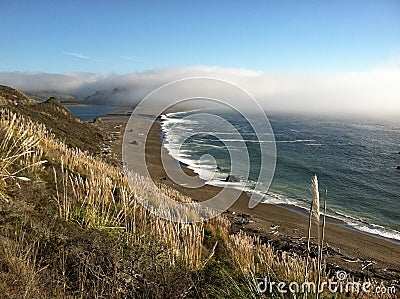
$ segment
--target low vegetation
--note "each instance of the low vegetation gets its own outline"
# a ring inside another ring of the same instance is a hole
[[[151,181],[132,173],[133,184],[129,184],[121,168],[109,163],[95,153],[93,144],[85,151],[70,145],[85,143],[84,133],[75,140],[73,135],[57,134],[61,125],[35,121],[22,111],[5,106],[0,111],[0,298],[235,298],[280,298],[293,297],[281,293],[275,288],[270,292],[259,293],[260,282],[281,282],[328,281],[335,273],[326,273],[320,254],[314,258],[277,251],[256,237],[251,237],[242,232],[231,234],[229,221],[224,216],[218,216],[208,221],[194,224],[177,223],[158,218],[142,206],[143,197],[168,195],[178,201],[187,202],[192,200],[165,186],[153,191]],[[81,130],[94,130],[88,125],[72,119],[69,128],[79,124]],[[296,297],[300,298],[304,295],[299,290]],[[307,298],[314,298],[315,294],[309,294]],[[303,275],[307,266],[307,276]],[[330,299],[332,294],[325,293]]]

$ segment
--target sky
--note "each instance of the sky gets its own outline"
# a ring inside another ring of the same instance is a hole
[[[161,83],[168,78],[181,78],[182,74],[189,75],[214,75],[210,70],[215,70],[215,74],[224,77],[239,77],[235,82],[241,83],[255,77],[257,82],[247,88],[262,96],[271,95],[270,91],[262,93],[262,85],[287,88],[293,91],[289,97],[300,91],[313,86],[312,82],[321,82],[319,90],[313,96],[305,90],[300,97],[316,97],[332,91],[335,87],[324,81],[333,79],[339,82],[340,93],[345,94],[350,85],[349,97],[343,96],[343,101],[356,97],[365,97],[370,84],[375,84],[374,96],[381,91],[390,98],[387,102],[377,99],[371,107],[380,103],[393,108],[400,113],[400,106],[395,100],[400,94],[399,88],[389,85],[399,79],[400,59],[400,1],[359,1],[353,0],[331,1],[123,1],[8,1],[2,0],[0,14],[0,70],[2,82],[21,87],[21,81],[34,76],[42,80],[36,84],[37,89],[44,88],[66,75],[86,86],[86,80],[93,81],[123,77],[126,84],[137,86],[137,81],[129,83],[128,78],[148,77],[156,72]],[[65,89],[65,84],[60,84],[57,88]],[[359,86],[358,93],[351,85]]]

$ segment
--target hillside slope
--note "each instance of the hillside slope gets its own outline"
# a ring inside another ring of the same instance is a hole
[[[85,151],[89,151],[96,154],[100,153],[100,145],[107,134],[99,129],[80,120],[62,106],[60,102],[55,98],[51,98],[41,104],[32,100],[20,92],[12,88],[0,85],[0,108],[5,107],[11,111],[27,117],[33,121],[44,125],[61,140],[71,147],[75,147]]]
[[[27,105],[33,105],[37,102],[29,98],[22,93],[17,90],[7,86],[0,85],[0,107],[3,106],[16,105],[20,104]]]

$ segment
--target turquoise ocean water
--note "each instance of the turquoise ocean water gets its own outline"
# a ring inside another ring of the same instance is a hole
[[[359,230],[391,239],[400,240],[400,170],[395,169],[400,163],[400,122],[361,120],[332,120],[283,115],[268,115],[276,139],[277,159],[275,173],[269,190],[262,190],[265,194],[264,202],[275,204],[285,204],[307,209],[311,198],[310,187],[312,175],[317,174],[320,182],[320,190],[328,189],[328,214],[341,220]],[[185,164],[206,179],[208,184],[221,185],[223,179],[232,172],[229,153],[223,141],[232,138],[226,131],[222,139],[214,137],[212,134],[222,130],[208,121],[188,121],[185,117],[198,112],[190,111],[164,115],[161,122],[164,138],[164,145],[172,156]],[[229,122],[240,132],[250,155],[250,174],[247,181],[232,183],[232,187],[244,186],[250,192],[258,179],[260,160],[260,145],[248,122],[236,114],[214,111]],[[190,132],[193,136],[183,141],[179,136]],[[210,154],[214,160],[208,165],[206,159]],[[214,161],[218,167],[209,167]]]

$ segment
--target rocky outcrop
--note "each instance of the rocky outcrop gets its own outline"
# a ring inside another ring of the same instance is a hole
[[[229,182],[231,183],[236,182],[240,182],[240,178],[237,177],[232,175],[228,175],[226,179],[225,178],[225,182]]]
[[[102,123],[103,121],[104,120],[100,117],[96,117],[93,119],[93,123]]]
[[[47,99],[44,103],[46,104],[61,105],[61,102],[59,100],[54,97],[51,97]]]

